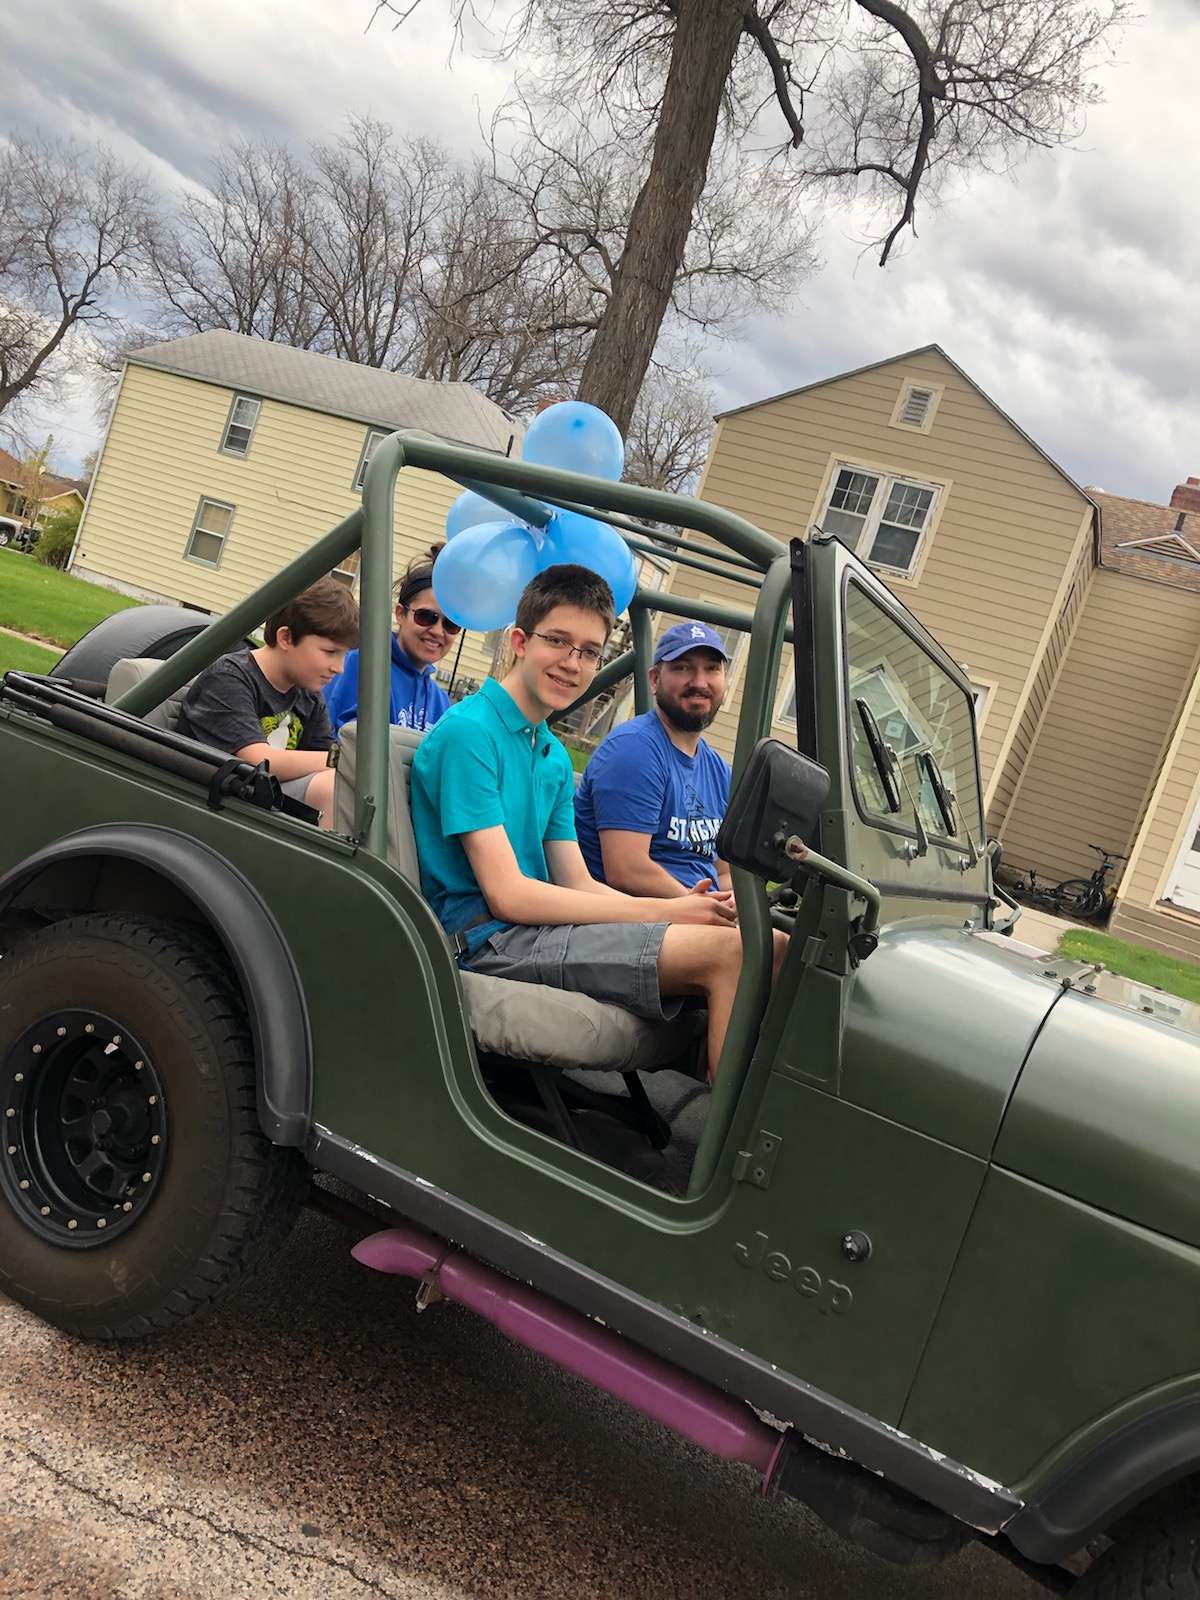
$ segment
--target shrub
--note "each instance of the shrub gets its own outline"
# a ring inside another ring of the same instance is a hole
[[[59,512],[49,519],[42,529],[34,547],[34,553],[38,561],[48,566],[61,570],[66,568],[76,536],[80,519],[78,511]]]

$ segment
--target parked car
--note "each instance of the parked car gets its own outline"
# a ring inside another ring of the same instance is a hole
[[[27,553],[31,550],[37,542],[40,531],[11,518],[0,518],[0,547],[12,547]]]
[[[894,1561],[941,1561],[979,1539],[1057,1592],[1130,1600],[1153,1591],[1196,1600],[1200,1458],[1200,1050],[1194,1011],[1145,1016],[1125,981],[1022,944],[993,885],[984,821],[971,685],[952,658],[865,565],[833,537],[784,545],[722,509],[398,433],[376,447],[360,512],[165,660],[122,657],[89,696],[68,677],[8,672],[0,692],[0,1288],[55,1326],[90,1340],[167,1333],[209,1306],[278,1248],[306,1198],[355,1222],[359,1262],[412,1281],[420,1307],[457,1299],[519,1340],[810,1506],[842,1533]],[[652,610],[749,628],[732,797],[718,847],[734,868],[744,972],[714,1089],[694,1080],[692,1018],[655,1026],[578,995],[462,972],[422,892],[406,799],[415,734],[386,726],[394,478],[403,465],[505,490],[508,511],[531,511],[518,492],[591,505],[637,539],[637,519],[694,530],[676,548],[734,553],[763,574],[752,616],[655,591],[634,601],[634,650],[596,676],[596,694],[631,671],[644,709]],[[362,719],[343,744],[332,833],[296,816],[270,774],[175,734],[172,709],[191,676],[362,543]],[[787,628],[794,632],[797,749],[766,739]],[[780,981],[770,987],[773,924],[790,934]],[[766,885],[790,884],[800,897],[791,915],[771,904]],[[360,1195],[357,1209],[329,1194],[330,1177]]]

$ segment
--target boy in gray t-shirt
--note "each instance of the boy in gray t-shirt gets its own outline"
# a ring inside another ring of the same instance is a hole
[[[335,771],[327,764],[334,736],[322,690],[342,669],[346,652],[358,639],[358,606],[347,588],[331,577],[310,587],[267,620],[264,630],[265,645],[224,656],[199,675],[186,697],[178,720],[178,732],[255,764],[265,760],[287,793],[320,811],[322,828],[331,825]]]

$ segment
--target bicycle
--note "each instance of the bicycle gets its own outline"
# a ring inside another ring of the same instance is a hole
[[[1027,878],[1019,879],[1014,886],[1017,893],[1055,913],[1070,918],[1095,920],[1106,912],[1116,892],[1115,885],[1110,885],[1107,880],[1119,862],[1127,860],[1127,856],[1109,851],[1104,847],[1089,843],[1089,847],[1103,858],[1089,878],[1066,879],[1051,887],[1038,883],[1036,868],[1030,867]]]

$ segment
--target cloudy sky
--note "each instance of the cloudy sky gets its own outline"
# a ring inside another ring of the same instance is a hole
[[[784,316],[756,319],[736,344],[710,350],[721,407],[737,405],[935,340],[1078,481],[1161,501],[1181,477],[1200,472],[1200,321],[1195,284],[1200,253],[1200,118],[1193,86],[1200,59],[1200,4],[1195,0],[1154,0],[1102,75],[1107,103],[1093,112],[1078,149],[1036,156],[1010,178],[982,177],[938,212],[922,216],[919,238],[883,272],[861,253],[853,215],[834,212],[822,225],[822,266]],[[366,27],[368,0],[6,0],[0,12],[0,58],[6,65],[0,132],[71,132],[148,166],[164,185],[202,181],[213,150],[231,137],[258,135],[297,143],[336,132],[348,111],[363,111],[466,151],[475,147],[477,123],[504,95],[507,71],[461,55],[447,63],[446,0],[427,0],[402,32]],[[85,395],[37,421],[56,432],[63,466],[73,466],[94,441],[96,430]]]

